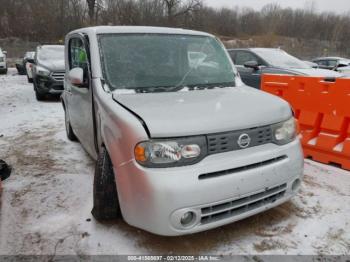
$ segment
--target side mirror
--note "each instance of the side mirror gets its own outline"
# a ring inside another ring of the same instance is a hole
[[[69,71],[68,78],[72,85],[80,87],[86,87],[85,83],[84,82],[84,70],[82,68],[76,67],[78,68],[74,68]]]
[[[5,161],[1,160],[0,161],[0,180],[2,181],[6,179],[11,176],[10,175],[12,170],[11,168]]]
[[[28,58],[26,59],[27,61],[28,62],[32,64],[35,64],[35,62],[34,58]]]
[[[7,51],[2,51],[3,54],[7,55]]]
[[[244,63],[244,67],[249,68],[251,68],[255,70],[259,70],[259,65],[257,61],[246,61],[248,62]]]

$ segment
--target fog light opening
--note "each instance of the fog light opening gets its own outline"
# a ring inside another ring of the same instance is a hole
[[[300,179],[297,179],[293,182],[292,187],[293,192],[294,191],[298,190],[301,184],[301,183]]]
[[[187,227],[192,226],[194,222],[196,219],[196,214],[193,212],[189,211],[185,213],[184,213],[180,220],[180,222],[183,227]]]

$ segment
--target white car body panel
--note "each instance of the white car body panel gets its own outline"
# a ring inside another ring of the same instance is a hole
[[[346,77],[350,77],[350,66],[346,66],[348,67],[341,67],[337,69],[338,72],[342,74],[342,75]]]

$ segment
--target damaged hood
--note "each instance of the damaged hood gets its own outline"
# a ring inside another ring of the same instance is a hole
[[[244,87],[235,87],[179,92],[140,93],[132,94],[124,94],[119,90],[113,91],[113,99],[143,119],[149,130],[152,138],[172,137],[198,135],[237,130],[262,126],[275,123],[286,120],[292,116],[291,110],[288,103],[277,97],[252,88],[243,86]]]

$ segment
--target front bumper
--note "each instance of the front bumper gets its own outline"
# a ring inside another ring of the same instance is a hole
[[[134,226],[156,234],[171,236],[195,233],[224,225],[258,213],[278,205],[288,200],[297,193],[298,186],[303,176],[303,157],[299,140],[298,139],[284,146],[278,146],[274,144],[268,144],[247,149],[218,154],[209,156],[197,164],[185,167],[156,169],[142,167],[133,160],[123,164],[115,168],[116,180],[121,211],[126,222]],[[188,211],[194,212],[195,218],[189,226],[183,227],[180,222],[181,216]],[[214,172],[228,170],[223,176],[223,172],[212,175]],[[298,185],[292,184],[298,179]]]
[[[38,92],[42,94],[54,94],[52,95],[60,94],[63,92],[64,86],[63,81],[58,81],[54,79],[51,77],[37,76],[36,79],[36,87]]]

